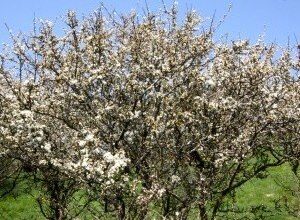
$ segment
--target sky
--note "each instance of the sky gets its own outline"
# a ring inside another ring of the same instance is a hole
[[[292,43],[296,43],[297,38],[300,44],[300,26],[298,22],[300,21],[300,0],[234,0],[230,1],[226,0],[178,0],[178,7],[182,16],[187,9],[192,8],[199,12],[205,19],[210,18],[215,13],[216,20],[221,19],[228,10],[230,4],[233,6],[224,23],[218,28],[217,37],[228,36],[229,40],[240,39],[249,39],[254,43],[260,35],[264,36],[265,41],[270,42],[274,42],[280,45],[286,45],[289,38]],[[110,0],[104,0],[100,1],[94,0],[2,0],[0,10],[0,43],[9,43],[9,34],[6,28],[5,23],[15,33],[21,31],[28,34],[32,29],[34,17],[52,21],[59,23],[61,16],[65,15],[68,10],[74,10],[80,15],[86,15],[99,8],[101,1],[108,9],[114,9],[120,13],[128,13],[133,9],[140,11],[145,4],[145,0],[122,0],[116,1]],[[162,0],[147,0],[149,8],[155,11],[162,7]],[[171,4],[173,0],[164,0],[167,6]]]

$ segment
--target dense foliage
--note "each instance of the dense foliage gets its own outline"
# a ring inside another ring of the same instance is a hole
[[[261,40],[252,45],[246,40],[240,40],[229,43],[213,41],[216,24],[202,25],[202,19],[193,11],[187,13],[184,21],[177,22],[177,9],[173,7],[158,14],[147,13],[143,18],[134,13],[118,17],[102,10],[97,11],[89,17],[79,20],[73,12],[69,12],[65,21],[67,27],[62,35],[55,34],[53,23],[43,20],[29,36],[12,34],[13,45],[6,47],[1,56],[0,83],[0,161],[13,161],[13,170],[19,170],[35,180],[45,193],[37,200],[44,216],[49,219],[71,219],[87,208],[95,217],[102,218],[107,212],[121,219],[142,219],[148,217],[152,208],[165,218],[187,219],[191,211],[196,211],[201,219],[212,219],[216,218],[225,198],[246,182],[272,167],[289,161],[297,172],[299,162],[300,102],[299,60],[294,58],[289,47],[279,55],[275,45],[267,45]],[[73,201],[77,193],[84,193],[84,199],[77,203]],[[97,200],[99,208],[90,205]]]

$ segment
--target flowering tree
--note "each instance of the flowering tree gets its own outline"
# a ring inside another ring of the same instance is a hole
[[[214,25],[201,29],[202,19],[193,11],[188,13],[182,23],[177,22],[177,8],[172,8],[157,14],[148,13],[141,19],[135,13],[117,18],[100,10],[89,17],[79,21],[74,12],[69,12],[66,21],[67,28],[62,36],[55,35],[51,22],[41,22],[39,30],[28,36],[13,36],[13,46],[3,51],[1,69],[0,154],[19,161],[26,172],[40,182],[46,191],[46,199],[38,198],[42,213],[49,219],[73,218],[88,206],[88,202],[82,207],[71,208],[74,195],[78,190],[87,189],[89,199],[97,199],[103,213],[112,212],[120,219],[147,218],[155,208],[161,217],[187,219],[193,209],[197,211],[201,219],[216,218],[225,198],[246,182],[272,166],[279,166],[287,161],[295,163],[299,162],[299,142],[300,90],[298,74],[299,62],[293,59],[290,50],[284,51],[280,57],[276,56],[276,45],[266,45],[261,40],[252,46],[246,39],[230,43],[213,41]],[[96,216],[101,216],[102,212],[90,211]]]

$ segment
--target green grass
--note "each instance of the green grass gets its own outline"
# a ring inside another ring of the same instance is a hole
[[[279,207],[276,207],[274,201],[278,200],[284,197],[295,207],[300,209],[300,203],[297,195],[293,195],[277,185],[275,181],[282,183],[290,188],[292,188],[299,184],[294,177],[288,165],[284,165],[268,170],[268,177],[262,179],[256,178],[248,182],[236,192],[236,197],[233,202],[229,199],[230,203],[228,203],[230,207],[236,210],[243,210],[243,213],[230,212],[228,216],[228,212],[226,218],[233,219],[258,219],[283,220],[290,220],[299,219],[290,215],[283,209]],[[28,193],[28,190],[25,183],[17,188],[12,194],[0,200],[0,219],[6,220],[39,219],[44,219],[40,213],[34,197]],[[86,214],[83,219],[90,219]],[[31,194],[35,194],[34,190],[30,190]]]
[[[21,220],[34,219],[43,219],[43,218],[40,214],[37,206],[32,196],[24,194],[17,197],[18,198],[14,198],[11,196],[7,197],[3,200],[0,203],[0,219],[10,220],[11,219]]]
[[[279,167],[268,169],[268,177],[262,179],[256,178],[248,182],[239,189],[236,193],[236,200],[233,205],[236,209],[240,209],[246,211],[245,213],[241,214],[237,214],[231,213],[232,219],[238,219],[242,217],[250,219],[258,219],[281,220],[286,220],[299,219],[288,214],[288,212],[281,207],[276,207],[275,202],[285,197],[288,201],[293,202],[294,208],[298,199],[295,195],[292,195],[286,191],[275,182],[280,183],[289,188],[293,188],[298,184],[295,179],[293,174],[290,169],[289,165],[285,164]]]
[[[0,200],[0,219],[7,220],[25,220],[30,219],[34,220],[37,219],[41,220],[44,219],[40,212],[39,213],[39,208],[37,204],[33,195],[36,194],[35,190],[29,189],[25,181],[24,183],[18,185],[18,187],[13,190],[13,192],[8,195]]]

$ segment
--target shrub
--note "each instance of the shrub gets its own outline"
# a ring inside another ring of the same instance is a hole
[[[200,17],[193,11],[187,13],[184,22],[177,22],[177,9],[173,5],[171,9],[154,14],[149,12],[141,19],[134,13],[116,18],[108,12],[101,10],[79,21],[74,12],[69,12],[66,19],[67,28],[62,36],[56,35],[51,22],[45,21],[40,24],[39,30],[28,36],[13,36],[13,46],[3,52],[1,70],[1,95],[3,103],[0,118],[1,140],[1,154],[20,161],[26,171],[43,184],[48,200],[40,206],[46,205],[50,211],[43,214],[49,219],[64,219],[79,214],[69,210],[69,201],[79,189],[87,189],[89,198],[98,200],[102,212],[113,212],[119,219],[130,218],[144,218],[150,215],[153,206],[159,215],[169,218],[186,219],[196,207],[200,219],[215,218],[226,196],[249,180],[265,171],[269,167],[281,165],[299,151],[299,79],[296,73],[299,68],[299,61],[293,58],[289,50],[283,51],[281,56],[276,55],[276,45],[267,45],[260,40],[252,46],[247,39],[230,43],[213,41],[215,25],[205,28]]]

